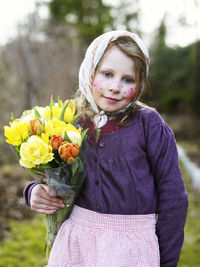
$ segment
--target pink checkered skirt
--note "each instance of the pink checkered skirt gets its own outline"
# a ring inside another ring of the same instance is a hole
[[[158,240],[155,231],[156,218],[155,214],[141,215],[123,215],[103,214],[95,212],[75,206],[70,216],[70,218],[63,223],[55,240],[50,255],[48,267],[156,267],[160,266],[160,258]]]

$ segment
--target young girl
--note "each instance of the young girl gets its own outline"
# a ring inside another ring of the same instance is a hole
[[[86,168],[87,178],[81,193],[68,220],[63,223],[52,248],[48,265],[50,267],[137,267],[158,267],[173,267],[177,266],[184,236],[184,227],[188,202],[179,166],[176,145],[173,133],[169,127],[155,110],[138,102],[138,100],[146,86],[150,59],[147,48],[137,35],[126,31],[111,31],[100,36],[92,42],[87,51],[79,71],[79,89],[77,97],[78,108],[86,115],[79,121],[83,128],[89,128],[86,148],[84,152],[86,161]],[[28,205],[35,211],[46,214],[50,214],[63,206],[62,200],[49,196],[48,186],[32,182],[25,188],[25,197]]]

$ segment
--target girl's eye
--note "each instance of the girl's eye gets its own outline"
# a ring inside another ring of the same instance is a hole
[[[124,82],[127,83],[134,83],[134,79],[130,78],[124,77]]]
[[[108,72],[103,72],[103,75],[107,78],[111,78],[112,77],[112,73]]]

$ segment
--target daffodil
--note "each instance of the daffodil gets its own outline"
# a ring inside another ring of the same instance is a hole
[[[12,145],[17,146],[22,144],[24,140],[28,137],[29,131],[28,124],[24,121],[20,120],[16,120],[11,123],[10,122],[10,127],[8,126],[4,126],[4,132],[7,139],[6,138],[6,142]]]
[[[20,150],[20,154],[21,158],[19,162],[21,166],[25,167],[26,168],[33,168],[41,164],[45,164],[53,160],[53,155],[51,146],[46,144],[42,139],[37,136],[31,136],[27,142],[22,144]]]

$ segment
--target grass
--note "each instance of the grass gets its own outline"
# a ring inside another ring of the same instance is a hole
[[[200,252],[200,208],[199,210],[200,204],[200,192],[194,189],[192,185],[191,181],[186,171],[182,167],[182,171],[185,183],[186,189],[188,193],[189,201],[189,205],[187,219],[185,229],[185,239],[181,254],[180,261],[178,265],[180,267],[199,267],[200,265],[200,256],[199,258]]]
[[[11,229],[6,239],[3,244],[0,248],[0,267],[41,267],[46,264],[44,248],[45,240],[45,230],[43,222],[41,216],[38,216],[31,221],[26,222],[12,221],[10,223],[10,227]]]
[[[11,221],[10,226],[11,229],[6,239],[0,248],[0,267],[42,267],[46,264],[44,248],[45,240],[45,229],[43,221],[41,216],[37,216],[32,220],[27,222]],[[188,192],[189,200],[188,216],[185,228],[185,240],[181,254],[180,261],[178,267],[200,267],[200,208],[200,193],[192,187],[191,181],[186,171],[182,166],[182,171],[184,179],[187,192]]]

